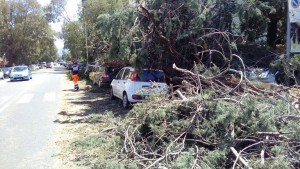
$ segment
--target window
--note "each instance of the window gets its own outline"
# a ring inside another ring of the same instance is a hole
[[[138,81],[148,82],[152,81],[159,82],[164,82],[164,72],[160,70],[150,70],[146,69],[144,70],[140,73],[138,75]]]
[[[118,74],[117,73],[116,79],[121,79],[124,71],[126,69],[121,69]]]
[[[130,69],[127,69],[124,71],[123,80],[126,80],[130,78],[131,73]]]
[[[19,72],[23,71],[27,69],[27,67],[15,67],[13,71],[14,72]]]

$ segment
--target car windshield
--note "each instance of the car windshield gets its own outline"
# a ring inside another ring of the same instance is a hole
[[[149,82],[150,81],[160,82],[164,82],[164,72],[160,70],[150,70],[146,69],[145,71],[144,69],[142,73],[138,75],[137,81]]]
[[[23,71],[27,69],[27,67],[15,67],[13,70],[13,72],[19,72]]]
[[[117,72],[121,69],[117,69],[114,67],[108,66],[110,67],[106,67],[106,73],[108,74],[115,75],[117,73],[119,73]]]

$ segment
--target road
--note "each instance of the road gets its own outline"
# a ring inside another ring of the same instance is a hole
[[[55,125],[54,123],[56,115],[59,111],[60,93],[61,93],[65,74],[63,67],[57,67],[54,69],[43,69],[33,72],[33,80],[25,81],[10,82],[8,79],[0,80],[0,159],[0,169],[32,169],[52,168],[55,165],[56,161],[53,156],[55,153],[55,148],[51,148],[51,139],[53,136]]]

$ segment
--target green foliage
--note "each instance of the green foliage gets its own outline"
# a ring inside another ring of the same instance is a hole
[[[77,21],[72,21],[74,22],[68,22],[63,25],[62,32],[62,38],[65,39],[64,47],[69,50],[72,57],[72,59],[76,59],[79,60],[84,56],[86,48],[85,47],[85,38],[84,29],[81,24],[81,23]]]
[[[266,164],[261,164],[261,160],[254,160],[252,161],[251,159],[250,163],[252,164],[253,168],[260,169],[288,169],[292,168],[290,166],[291,164],[285,160],[283,159],[285,158],[279,158],[281,159],[271,160],[264,163]]]
[[[87,117],[87,121],[91,123],[95,123],[98,122],[100,115],[98,114],[91,114]]]
[[[283,146],[274,146],[273,148],[272,146],[271,152],[276,154],[278,156],[284,155],[286,152],[283,148]]]
[[[109,160],[106,160],[104,164],[98,166],[96,165],[91,168],[93,169],[139,169],[139,168],[135,163],[129,162],[119,161],[113,160],[107,159]]]
[[[115,57],[114,53],[109,51],[115,51],[116,48],[120,42],[120,34],[126,34],[123,32],[121,33],[120,30],[122,26],[128,26],[121,21],[126,17],[125,13],[121,14],[117,11],[121,10],[128,5],[128,0],[89,0],[84,4],[84,8],[80,16],[82,24],[85,24],[87,33],[89,57],[89,61],[92,61],[101,59],[101,61],[105,60],[109,53],[115,58],[119,57],[117,56]],[[114,50],[110,50],[110,46],[114,46],[115,45],[117,46],[113,47]],[[116,17],[110,17],[110,15],[120,15]],[[99,18],[103,24],[100,23],[101,26],[99,28]],[[110,37],[109,37],[105,34],[109,32]],[[83,51],[83,56],[87,54]],[[133,22],[133,19],[131,18],[130,22]],[[82,45],[86,43],[81,42]],[[105,20],[109,18],[111,20]],[[128,31],[125,32],[128,33]]]
[[[63,12],[65,11],[65,6],[67,2],[66,0],[51,0],[49,5],[45,6],[44,8],[44,12],[48,22],[53,22],[60,21],[61,17],[60,17]]]
[[[225,168],[225,161],[226,161],[228,157],[227,155],[226,157],[227,153],[225,150],[221,150],[217,149],[218,150],[210,151],[209,151],[207,155],[203,158],[203,161],[207,163],[207,165],[211,166],[213,168],[220,169]]]
[[[300,128],[299,123],[298,125],[296,118],[295,121],[293,123],[289,123],[287,128],[285,129],[288,129],[292,131],[294,132],[292,133],[287,135],[292,139],[299,140],[300,138]]]
[[[91,115],[87,118],[87,122],[101,121],[101,123],[95,123],[91,124],[93,129],[96,129],[96,132],[92,130],[85,131],[86,128],[82,128],[83,131],[79,131],[86,133],[81,137],[74,140],[73,139],[70,149],[79,151],[81,155],[77,158],[78,160],[77,165],[93,165],[92,168],[125,168],[123,169],[132,168],[132,169],[137,168],[134,163],[132,163],[129,161],[116,159],[118,152],[117,152],[122,139],[122,138],[113,133],[109,132],[118,128],[118,124],[120,120],[119,118],[115,116],[112,112],[101,112],[101,114],[95,114]],[[101,127],[102,131],[98,130]]]
[[[264,44],[268,43],[272,48],[275,40],[278,42],[283,43],[282,41],[285,35],[280,31],[285,29],[285,24],[279,24],[286,21],[286,16],[285,12],[287,7],[285,0],[262,0],[264,1],[258,0],[249,0],[247,1],[240,1],[238,5],[239,10],[240,23],[240,27],[241,33],[245,34],[249,42],[261,41],[261,37],[265,37],[267,31],[267,39],[269,40],[263,42]],[[274,27],[276,29],[270,29],[270,27]],[[273,43],[270,39],[274,40]],[[274,37],[270,37],[273,36],[274,34]],[[277,38],[273,39],[272,38]]]
[[[108,141],[107,139],[102,137],[98,135],[93,136],[92,134],[91,136],[85,137],[87,138],[82,138],[75,141],[74,142],[73,144],[76,146],[80,146],[84,148],[91,149],[98,147],[102,147],[103,145],[109,143],[106,141]]]
[[[196,152],[195,145],[199,147],[199,154],[201,158],[201,166],[205,168],[226,168],[232,164],[231,158],[234,158],[228,148],[233,145],[238,151],[242,149],[235,141],[235,139],[244,139],[253,136],[258,132],[269,132],[292,131],[287,137],[298,140],[299,128],[291,119],[289,123],[282,123],[278,117],[287,112],[288,108],[285,101],[272,98],[260,98],[249,95],[242,98],[232,98],[240,101],[241,104],[232,100],[214,99],[217,94],[211,91],[206,91],[204,95],[182,103],[178,105],[168,104],[164,97],[158,96],[152,97],[147,102],[136,104],[124,121],[124,124],[119,128],[117,132],[121,138],[126,134],[134,138],[135,151],[142,154],[142,150],[158,152],[162,155],[177,151],[181,149],[180,155],[173,155],[161,161],[161,164],[167,166],[171,164],[173,168],[189,168],[195,160],[192,154]],[[278,144],[271,147],[270,152],[274,156],[278,158],[287,153],[285,151],[286,144]],[[284,167],[288,165],[288,161],[281,164],[268,159],[266,159],[266,166],[276,167],[280,166]],[[259,154],[261,150],[260,146],[252,147],[252,151],[256,151]],[[147,158],[158,158],[158,156],[148,154]],[[127,156],[133,153],[128,150],[123,156]],[[198,112],[196,110],[201,104],[202,111]],[[187,140],[182,143],[183,138]],[[123,142],[120,146],[127,144]]]
[[[4,52],[9,65],[18,64],[26,64],[37,63],[41,61],[53,61],[57,58],[56,53],[57,51],[54,44],[54,34],[49,25],[46,18],[43,15],[43,10],[39,4],[35,1],[17,1],[1,1],[0,8],[1,13],[0,16],[0,21],[2,24],[0,27],[0,38],[2,39],[0,45],[1,57]]]
[[[190,169],[195,160],[194,156],[193,155],[193,149],[190,149],[189,151],[185,153],[178,156],[178,158],[176,158],[176,160],[172,163],[172,167],[170,168],[175,169]]]
[[[132,37],[133,30],[129,30],[132,28],[133,24],[134,11],[131,9],[119,9],[121,10],[117,10],[112,14],[105,14],[99,15],[96,27],[97,31],[97,37],[102,41],[109,44],[110,46],[108,53],[110,58],[118,58],[122,60],[130,60],[131,51],[130,47],[131,47],[130,41]],[[99,47],[106,45],[101,43]],[[115,21],[113,22],[110,21]],[[99,53],[102,54],[104,53]]]
[[[273,71],[274,72],[278,72],[277,79],[276,79],[278,83],[283,84],[288,86],[289,85],[299,84],[300,82],[300,59],[299,55],[295,55],[291,58],[281,57],[277,59],[276,59],[270,63],[270,66]]]

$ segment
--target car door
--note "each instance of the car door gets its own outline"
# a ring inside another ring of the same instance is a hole
[[[124,71],[122,78],[120,79],[118,85],[119,89],[118,90],[120,91],[120,95],[123,99],[123,91],[127,91],[126,92],[128,96],[127,90],[129,86],[130,80],[127,80],[130,78],[130,74],[131,72],[130,68],[125,68]]]
[[[123,74],[125,70],[125,68],[124,68],[120,70],[116,76],[116,78],[112,81],[111,85],[113,90],[114,95],[119,98],[122,98],[122,90],[121,92],[120,82],[122,79]]]

